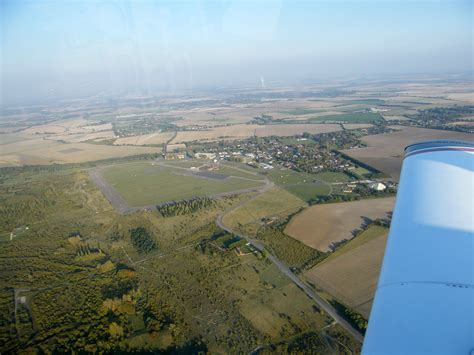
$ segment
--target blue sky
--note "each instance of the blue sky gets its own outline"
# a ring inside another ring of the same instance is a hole
[[[2,98],[4,102],[25,98],[85,96],[100,93],[117,93],[138,90],[149,92],[160,89],[173,90],[256,82],[263,76],[267,82],[381,74],[454,72],[472,70],[473,5],[470,0],[418,1],[389,0],[367,1],[168,1],[44,1],[0,0]]]

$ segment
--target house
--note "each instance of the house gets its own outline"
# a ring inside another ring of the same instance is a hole
[[[185,159],[185,153],[166,153],[165,158],[165,160]]]

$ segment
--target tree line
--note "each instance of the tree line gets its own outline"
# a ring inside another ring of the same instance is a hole
[[[187,200],[173,201],[162,205],[158,205],[157,208],[158,212],[164,217],[168,217],[180,215],[188,214],[196,212],[201,209],[210,207],[215,205],[215,201],[207,197],[197,197]]]

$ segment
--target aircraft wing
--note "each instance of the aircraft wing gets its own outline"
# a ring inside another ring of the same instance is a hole
[[[406,148],[397,197],[381,272],[362,351],[364,355],[385,354],[474,354],[474,144],[470,142],[448,141],[431,141],[411,145]]]

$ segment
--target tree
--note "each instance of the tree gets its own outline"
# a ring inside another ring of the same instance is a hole
[[[152,236],[146,229],[142,227],[138,227],[130,230],[130,237],[133,245],[139,253],[146,253],[151,251],[157,248],[156,242],[154,240]]]

